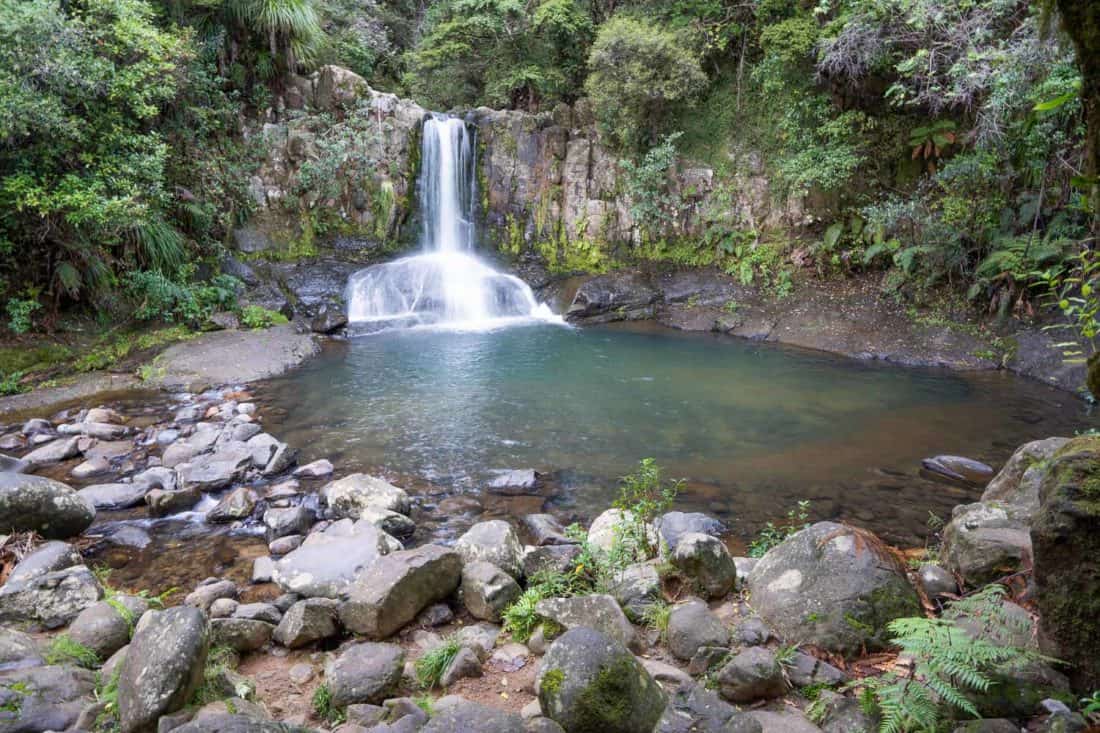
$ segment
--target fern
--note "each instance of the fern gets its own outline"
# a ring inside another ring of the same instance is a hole
[[[861,688],[863,697],[880,717],[880,733],[904,733],[935,732],[944,720],[957,712],[977,718],[981,715],[970,694],[989,692],[996,684],[993,674],[1000,666],[1035,660],[1053,661],[1028,648],[1015,645],[1013,640],[1030,631],[1031,619],[1020,619],[1005,612],[1005,588],[993,585],[967,598],[958,600],[939,618],[901,618],[890,623],[888,627],[908,666],[890,671],[880,678],[859,680],[848,686]],[[965,618],[979,625],[977,631],[963,627],[958,621]]]

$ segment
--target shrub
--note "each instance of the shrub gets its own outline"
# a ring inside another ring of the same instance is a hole
[[[346,711],[334,705],[331,691],[327,684],[323,683],[315,689],[311,702],[313,711],[317,718],[334,726],[344,722],[346,718]]]
[[[756,539],[751,541],[749,547],[749,556],[755,558],[762,557],[771,549],[780,544],[789,537],[808,526],[809,507],[810,503],[807,499],[797,502],[797,507],[788,511],[785,521],[778,525],[770,521],[765,526],[759,533]]]
[[[445,639],[441,645],[427,651],[414,663],[418,682],[423,689],[430,689],[437,686],[448,668],[454,660],[461,648],[457,640],[453,637]]]
[[[9,329],[16,334],[23,334],[29,331],[33,326],[32,315],[42,307],[38,300],[31,298],[10,298],[7,303],[6,308],[9,318]]]
[[[706,77],[695,53],[680,36],[646,20],[617,14],[601,27],[588,59],[589,74],[584,87],[591,100],[600,129],[618,147],[629,150],[639,150],[655,142],[666,130],[666,124],[678,105],[689,104],[706,83]]]
[[[257,329],[268,328],[274,325],[281,325],[289,322],[287,318],[281,313],[267,309],[257,305],[248,305],[241,310],[241,323],[246,327],[252,329]]]
[[[72,664],[89,669],[95,669],[102,663],[96,652],[71,638],[68,634],[60,634],[51,641],[44,655],[44,659],[47,664],[54,665]]]

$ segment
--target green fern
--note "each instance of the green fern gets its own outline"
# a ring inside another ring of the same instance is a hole
[[[1003,665],[1035,660],[1056,661],[1042,656],[1032,649],[1015,645],[1011,641],[1030,628],[1030,620],[1012,617],[1004,610],[1005,589],[995,584],[953,604],[941,618],[900,618],[888,624],[894,643],[901,651],[901,658],[910,660],[907,668],[894,670],[878,678],[868,678],[848,685],[862,689],[862,702],[880,716],[880,733],[934,733],[944,720],[959,712],[976,718],[981,716],[969,694],[987,692],[996,684],[992,673]],[[957,623],[964,618],[979,623],[977,634]]]

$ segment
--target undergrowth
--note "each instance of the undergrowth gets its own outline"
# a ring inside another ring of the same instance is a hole
[[[426,690],[438,686],[445,672],[454,660],[461,648],[456,638],[451,637],[444,640],[442,644],[426,652],[415,664],[415,669],[419,685]]]

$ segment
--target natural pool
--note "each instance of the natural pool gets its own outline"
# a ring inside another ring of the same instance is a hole
[[[955,504],[976,498],[980,491],[930,482],[919,475],[919,459],[941,453],[964,455],[999,466],[1021,442],[1089,427],[1086,406],[1073,396],[1005,373],[964,374],[932,369],[910,369],[710,335],[688,334],[653,328],[569,328],[535,324],[481,333],[413,329],[377,334],[329,346],[315,361],[262,389],[265,400],[277,410],[265,427],[303,450],[303,460],[329,456],[342,472],[360,470],[381,473],[440,504],[443,524],[473,504],[442,503],[441,496],[459,492],[481,498],[481,511],[508,514],[545,508],[566,516],[587,517],[605,508],[614,496],[616,481],[643,457],[654,456],[669,476],[687,479],[680,506],[721,515],[742,540],[753,535],[765,521],[780,517],[800,499],[811,499],[813,518],[839,518],[869,526],[896,543],[921,542],[930,511],[946,518]],[[485,495],[484,486],[499,470],[529,467],[552,474],[544,497],[516,499]]]

